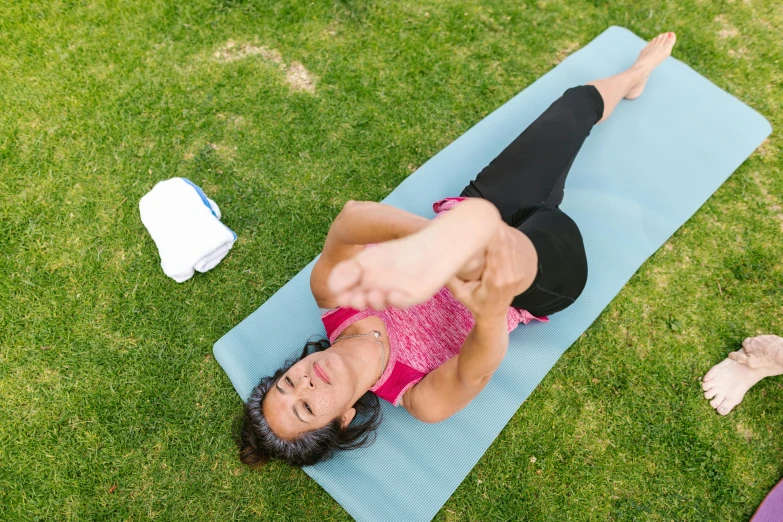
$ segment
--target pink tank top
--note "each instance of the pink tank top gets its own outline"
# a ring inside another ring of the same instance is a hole
[[[472,313],[454,298],[447,288],[443,288],[427,301],[403,310],[391,308],[379,311],[368,309],[360,311],[349,308],[335,308],[323,314],[322,319],[331,343],[351,324],[371,316],[379,317],[385,324],[388,334],[391,353],[385,370],[381,377],[370,390],[383,399],[397,406],[405,392],[416,384],[427,374],[458,353],[474,324]],[[547,317],[536,317],[526,311],[509,307],[507,318],[508,332],[514,330],[519,323],[526,324],[533,320],[548,322]],[[436,213],[447,211],[466,198],[447,198],[432,205]]]

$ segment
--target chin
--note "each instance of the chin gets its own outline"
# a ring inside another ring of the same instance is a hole
[[[331,354],[323,352],[322,351],[323,357],[316,361],[328,372],[333,384],[335,380],[338,381],[344,381],[346,372],[346,367],[341,357],[335,354]]]

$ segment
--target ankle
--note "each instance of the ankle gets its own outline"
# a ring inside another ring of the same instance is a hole
[[[783,375],[783,365],[778,364],[776,365],[770,366],[763,368],[758,369],[763,373],[764,378],[767,377],[772,377],[776,376]]]
[[[652,73],[652,68],[645,64],[637,62],[625,71],[629,76],[631,85],[634,85],[648,77]]]
[[[776,355],[772,357],[772,360],[779,366],[783,368],[783,349],[780,349]]]

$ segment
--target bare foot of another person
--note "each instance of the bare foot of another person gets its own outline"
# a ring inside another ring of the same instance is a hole
[[[761,368],[752,368],[728,358],[710,369],[703,379],[703,387],[706,399],[711,399],[710,404],[720,415],[726,415],[741,402],[748,390],[763,378],[783,374],[783,366],[772,365]]]
[[[638,82],[628,93],[625,98],[631,100],[638,98],[642,93],[645,87],[651,72],[667,58],[671,55],[672,49],[676,41],[676,35],[672,32],[667,32],[659,35],[650,41],[647,45],[641,52],[637,60],[631,69],[637,69],[640,74],[640,78]]]

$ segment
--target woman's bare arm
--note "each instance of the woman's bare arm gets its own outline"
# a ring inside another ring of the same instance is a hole
[[[443,421],[465,408],[486,386],[504,358],[508,347],[508,334],[505,314],[495,317],[483,317],[478,320],[463,344],[460,353],[431,372],[403,395],[402,404],[411,415],[424,422],[433,423]]]
[[[475,320],[475,325],[463,343],[460,353],[431,372],[404,394],[402,404],[414,417],[425,422],[438,422],[450,417],[465,407],[481,392],[501,363],[506,354],[509,340],[507,322],[508,307],[514,297],[530,285],[530,270],[521,260],[526,259],[536,261],[537,257],[533,246],[520,248],[514,231],[502,228],[487,247],[485,264],[479,281],[465,282],[453,277],[448,286],[452,294],[470,310]]]
[[[332,236],[339,243],[354,245],[364,245],[383,242],[404,237],[419,231],[429,224],[430,220],[392,206],[381,203],[368,201],[348,201],[333,223],[326,241]]]

